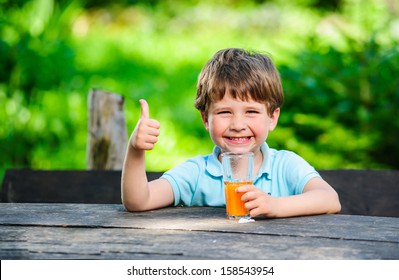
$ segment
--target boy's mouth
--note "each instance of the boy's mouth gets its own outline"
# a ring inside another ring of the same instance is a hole
[[[225,137],[229,140],[233,142],[236,142],[241,143],[249,141],[252,138],[250,137]]]

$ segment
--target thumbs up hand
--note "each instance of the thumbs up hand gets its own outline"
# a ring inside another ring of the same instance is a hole
[[[137,150],[152,150],[158,140],[160,124],[157,120],[150,119],[149,110],[149,106],[145,99],[141,99],[140,102],[141,107],[141,111],[140,118],[131,136],[130,141],[130,145]]]
[[[140,102],[139,100],[141,107],[141,113],[140,118],[143,119],[149,119],[149,106],[146,100],[144,99],[140,99]]]

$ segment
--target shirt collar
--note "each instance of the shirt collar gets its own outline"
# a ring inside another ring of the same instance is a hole
[[[210,174],[215,177],[222,177],[223,175],[222,166],[218,158],[220,154],[221,150],[218,146],[214,146],[212,154],[210,154],[208,158],[208,162],[206,167],[206,171]],[[260,169],[255,177],[255,180],[262,176],[264,173],[268,179],[271,179],[270,170],[271,163],[270,154],[270,150],[267,144],[263,143],[260,148],[263,155],[263,161]]]
[[[220,155],[221,149],[217,146],[216,145],[213,149],[212,155],[211,153],[208,158],[208,162],[206,167],[206,171],[210,174],[215,177],[222,177],[223,175],[222,166],[219,160],[218,159],[219,153]]]
[[[256,180],[264,174],[266,175],[266,178],[270,180],[271,178],[271,155],[269,147],[266,142],[262,144],[260,148],[263,155],[263,161],[260,169],[255,177],[255,181]]]

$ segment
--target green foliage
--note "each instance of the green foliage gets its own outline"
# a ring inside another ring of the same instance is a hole
[[[399,72],[399,48],[394,42],[384,46],[377,43],[375,37],[371,36],[366,42],[359,42],[349,37],[345,37],[347,47],[344,51],[331,46],[321,52],[315,41],[310,39],[305,51],[297,54],[297,65],[281,66],[280,70],[284,80],[290,81],[285,88],[287,101],[286,105],[291,115],[284,125],[293,124],[294,135],[299,138],[301,143],[315,144],[314,149],[319,155],[332,153],[341,155],[342,159],[334,164],[343,164],[347,166],[362,167],[398,167],[398,159],[392,154],[399,155],[399,147],[395,144],[394,136],[399,130],[399,122],[391,116],[399,115],[399,80],[396,78]]]
[[[318,168],[399,168],[399,151],[396,140],[399,129],[398,108],[399,100],[399,50],[397,44],[399,33],[395,7],[388,7],[389,2],[351,0],[330,2],[327,6],[323,1],[300,0],[287,2],[277,0],[269,1],[75,1],[31,0],[27,1],[0,1],[0,144],[3,148],[0,158],[0,171],[12,167],[23,167],[57,169],[84,169],[86,164],[87,112],[86,96],[90,88],[101,88],[125,95],[128,130],[132,131],[139,115],[139,98],[146,98],[150,105],[150,115],[161,122],[161,137],[154,151],[148,152],[148,170],[165,170],[194,155],[210,153],[213,145],[193,105],[197,75],[206,61],[219,49],[229,47],[240,47],[270,52],[280,71],[286,96],[278,128],[270,135],[269,146],[296,151]]]

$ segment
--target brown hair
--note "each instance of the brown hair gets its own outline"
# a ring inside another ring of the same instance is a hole
[[[195,102],[195,106],[199,111],[207,113],[211,102],[216,102],[221,100],[227,92],[234,98],[247,101],[251,99],[257,102],[263,103],[267,106],[268,114],[272,115],[275,110],[282,106],[284,99],[280,76],[272,61],[268,56],[258,53],[246,51],[242,49],[232,48],[219,50],[207,63],[203,68],[199,76],[197,86],[197,92]]]

